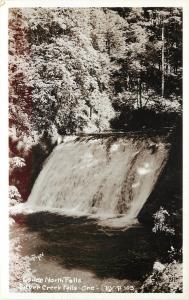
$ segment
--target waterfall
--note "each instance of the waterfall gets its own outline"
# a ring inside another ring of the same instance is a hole
[[[121,135],[113,134],[109,136],[99,136],[95,135],[78,137],[76,136],[65,138],[62,144],[56,146],[44,165],[42,170],[37,179],[27,202],[25,206],[35,211],[56,211],[64,214],[76,216],[83,215],[101,220],[102,224],[109,226],[123,226],[134,222],[138,214],[151,192],[167,160],[169,148],[163,137],[156,137],[152,138]]]

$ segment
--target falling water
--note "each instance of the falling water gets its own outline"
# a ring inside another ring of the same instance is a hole
[[[45,163],[41,172],[37,179],[26,205],[26,207],[36,211],[57,211],[64,214],[76,216],[83,215],[96,218],[105,225],[109,226],[125,226],[123,225],[134,223],[138,214],[151,192],[166,162],[168,154],[168,146],[162,137],[148,138],[141,138],[134,136],[111,135],[102,137],[98,136],[69,137],[65,138],[63,143],[57,146],[53,151]]]

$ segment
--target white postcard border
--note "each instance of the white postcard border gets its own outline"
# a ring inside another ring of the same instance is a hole
[[[5,3],[0,3],[0,93],[0,103],[1,107],[0,124],[0,176],[0,191],[1,231],[0,264],[0,299],[4,300],[13,299],[53,299],[83,299],[129,299],[162,299],[166,300],[168,299],[189,300],[189,247],[189,179],[189,135],[188,131],[189,125],[189,83],[188,79],[189,61],[189,0],[150,0],[97,0],[40,0],[5,0]],[[184,16],[183,27],[184,31],[183,38],[183,93],[184,97],[183,120],[183,138],[184,142],[183,159],[183,209],[184,213],[183,220],[183,226],[184,262],[183,266],[184,282],[184,293],[176,294],[163,293],[159,294],[144,293],[140,294],[122,293],[111,294],[103,293],[58,293],[9,293],[8,286],[8,255],[9,251],[8,216],[8,9],[12,7],[124,7],[128,7],[178,7],[182,7]]]

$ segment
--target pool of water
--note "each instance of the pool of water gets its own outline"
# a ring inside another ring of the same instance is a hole
[[[26,215],[22,214],[18,214],[14,216],[15,224],[11,226],[10,235],[10,240],[19,239],[21,247],[21,257],[36,257],[36,259],[30,261],[30,267],[36,278],[31,280],[33,284],[32,292],[132,292],[140,287],[141,283],[147,274],[152,268],[154,262],[157,257],[150,230],[138,224],[131,227],[126,230],[106,228],[98,225],[96,221],[85,217],[75,218],[44,212],[39,212]]]

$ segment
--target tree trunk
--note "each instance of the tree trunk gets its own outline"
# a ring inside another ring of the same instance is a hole
[[[137,106],[140,108],[142,108],[142,102],[141,87],[141,79],[142,78],[138,77],[137,84]]]
[[[161,85],[161,93],[163,99],[164,96],[165,80],[165,49],[164,34],[164,24],[162,24],[162,77],[161,82],[162,80]]]
[[[93,109],[90,105],[89,110],[89,116],[91,120],[92,116]]]
[[[127,77],[127,88],[126,88],[129,92],[130,88],[130,78],[128,74]]]

